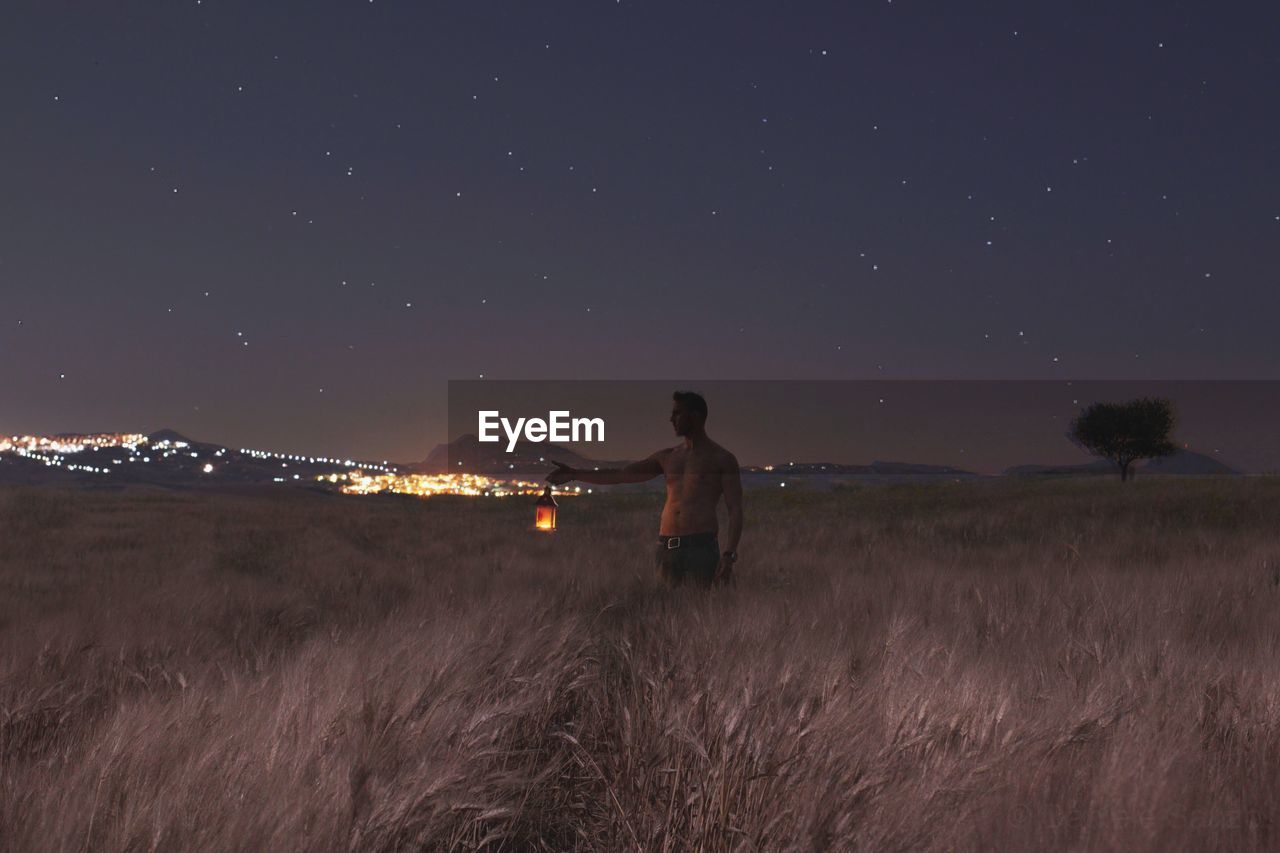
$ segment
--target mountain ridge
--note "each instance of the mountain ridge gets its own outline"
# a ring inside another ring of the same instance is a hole
[[[557,462],[585,470],[621,467],[632,460],[596,460],[561,445],[521,441],[509,455],[505,443],[481,443],[473,433],[436,447],[420,462],[385,466],[381,463],[232,448],[193,439],[168,427],[148,434],[144,443],[135,447],[103,446],[60,455],[49,449],[33,453],[24,449],[0,450],[0,483],[149,483],[181,487],[217,483],[315,483],[318,477],[358,470],[407,474],[468,473],[500,479],[542,479]],[[1066,465],[1029,464],[1010,466],[999,474],[982,474],[952,466],[876,459],[867,465],[818,461],[742,466],[744,480],[756,484],[783,483],[789,478],[810,483],[849,481],[881,482],[966,481],[1004,477],[1115,476],[1117,468],[1106,459]],[[1209,456],[1182,449],[1171,456],[1137,465],[1135,471],[1144,476],[1243,476],[1240,471]],[[109,434],[64,433],[62,439]]]

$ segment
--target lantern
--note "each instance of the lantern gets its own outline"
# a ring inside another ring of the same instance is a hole
[[[556,530],[556,520],[557,504],[552,493],[552,487],[548,484],[536,503],[535,528],[539,530],[550,532]]]

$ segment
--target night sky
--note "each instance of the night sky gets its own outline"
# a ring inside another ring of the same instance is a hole
[[[7,4],[0,32],[0,433],[177,430],[196,438],[240,446],[406,460],[422,458],[445,428],[446,379],[739,379],[1280,378],[1280,109],[1280,5],[1145,2],[1075,5],[1019,2],[407,2],[20,2]]]

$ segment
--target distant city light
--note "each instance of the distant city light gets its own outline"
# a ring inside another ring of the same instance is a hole
[[[94,434],[50,436],[30,435],[0,436],[0,454],[9,453],[52,467],[91,473],[109,473],[112,468],[71,463],[65,458],[88,450],[95,453],[115,449],[128,454],[109,460],[110,465],[118,465],[125,461],[149,463],[171,457],[198,459],[200,454],[195,450],[188,450],[190,443],[182,440],[160,439],[153,442],[147,435],[136,433],[102,433]],[[337,460],[309,458],[298,454],[284,454],[242,448],[237,451],[219,447],[212,455],[218,458],[237,453],[255,460],[290,459],[305,462],[341,465]],[[370,463],[361,467],[386,473],[394,472],[394,468],[384,461],[382,465]],[[202,473],[211,473],[213,469],[210,463],[201,468]],[[347,468],[362,464],[347,459]]]
[[[407,474],[398,471],[385,460],[380,464],[242,448],[219,448],[209,454],[229,465],[259,462],[278,463],[282,469],[291,467],[289,459],[299,466],[322,465],[345,470],[322,473],[312,471],[272,477],[274,483],[311,480],[339,485],[343,494],[364,495],[385,492],[425,497],[435,495],[493,496],[540,495],[545,484],[518,479],[499,479],[457,472],[445,474]],[[58,436],[0,436],[0,454],[8,453],[63,470],[106,474],[124,462],[159,463],[174,457],[168,464],[207,475],[216,472],[213,462],[187,463],[187,459],[198,459],[200,455],[187,441],[167,439],[152,440],[142,433]],[[87,450],[96,452],[117,450],[102,466],[80,464],[70,460]],[[232,480],[252,476],[233,467],[223,467],[223,475]],[[563,495],[580,495],[583,489],[579,485],[556,493]]]
[[[457,473],[429,474],[368,474],[361,469],[348,473],[338,473],[317,476],[318,481],[341,485],[342,493],[350,495],[365,495],[385,492],[426,497],[438,495],[452,495],[498,497],[517,495],[537,495],[543,492],[544,483],[520,480],[500,480],[481,475]],[[565,494],[574,495],[581,492],[581,486],[572,491],[556,492],[557,495]]]

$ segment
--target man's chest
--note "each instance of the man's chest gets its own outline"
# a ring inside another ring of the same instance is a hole
[[[700,454],[679,450],[671,452],[664,462],[664,472],[668,481],[686,483],[709,482],[719,477],[719,471],[714,457],[706,454]]]

